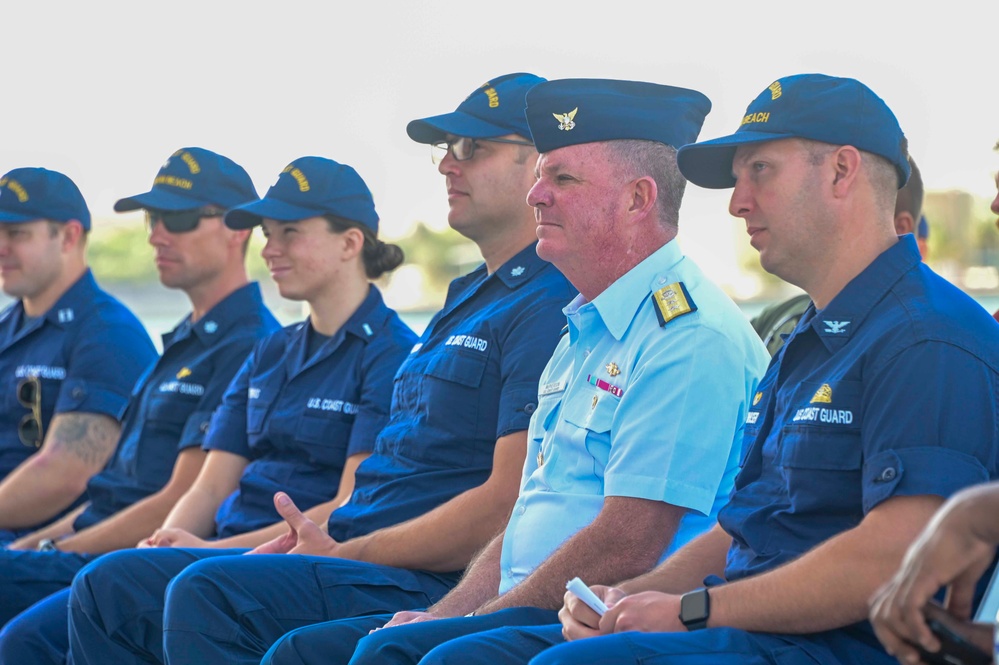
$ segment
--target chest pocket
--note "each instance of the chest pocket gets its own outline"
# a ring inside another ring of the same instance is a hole
[[[176,431],[178,438],[187,420],[195,409],[200,397],[178,393],[155,393],[150,397],[145,410],[144,426],[150,426],[169,431]]]
[[[582,485],[590,491],[601,491],[606,466],[610,450],[610,435],[614,417],[619,404],[619,399],[607,392],[594,388],[582,390],[563,399],[561,407],[564,422],[558,423],[554,440],[550,484],[555,491]],[[584,486],[597,483],[591,487]]]
[[[841,513],[861,510],[863,453],[861,437],[861,388],[859,382],[840,382],[829,384],[801,384],[791,403],[790,416],[783,429],[776,460],[785,480],[794,512]]]
[[[483,404],[483,400],[495,403],[500,396],[493,391],[481,389],[486,371],[488,352],[474,353],[455,349],[441,352],[426,365],[421,398],[427,421],[431,427],[453,433],[463,438],[489,439],[490,446],[496,435],[495,407],[488,411]]]
[[[295,442],[311,462],[327,466],[342,466],[346,456],[352,425],[356,416],[341,413],[310,410],[302,415],[295,430]]]

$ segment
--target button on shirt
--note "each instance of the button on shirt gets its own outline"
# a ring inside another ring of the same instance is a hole
[[[822,312],[810,307],[762,380],[747,420],[742,466],[730,504],[722,510],[718,521],[733,538],[726,573],[728,581],[767,571],[801,555],[827,539],[859,524],[868,512],[892,496],[930,494],[945,497],[966,486],[996,478],[999,448],[996,397],[999,393],[999,327],[984,309],[922,264],[913,236],[904,236],[844,288]]]
[[[496,439],[526,429],[536,402],[538,377],[556,344],[565,319],[560,310],[575,296],[575,290],[553,266],[537,257],[533,244],[519,253],[490,275],[484,266],[452,282],[444,307],[433,319],[395,376],[390,420],[378,438],[373,455],[362,463],[356,473],[356,487],[350,502],[332,513],[328,524],[330,536],[342,541],[421,515],[461,493],[484,482],[490,474]]]
[[[89,270],[42,316],[27,322],[21,301],[12,304],[0,316],[0,376],[5,387],[0,419],[0,480],[38,449],[22,444],[18,432],[19,422],[32,411],[18,401],[18,386],[26,377],[35,376],[40,380],[42,427],[47,432],[55,414],[71,412],[101,413],[120,421],[135,382],[156,357],[155,347],[139,320],[123,305],[100,288]]]
[[[202,444],[212,415],[229,383],[257,341],[281,327],[263,303],[258,285],[254,283],[242,287],[225,298],[195,323],[187,319],[171,332],[163,336],[163,354],[136,386],[126,414],[118,447],[109,465],[88,483],[89,507],[75,520],[74,529],[80,530],[96,523],[161,489],[170,477],[179,450]]]
[[[504,536],[501,564],[501,594],[521,581],[565,541],[596,518],[607,496],[632,497],[664,502],[688,509],[664,557],[711,527],[732,486],[746,412],[770,357],[743,314],[681,251],[674,240],[658,250],[590,302],[579,296],[565,309],[569,333],[563,337],[541,378],[536,415],[532,418],[521,491]],[[697,309],[660,325],[650,293],[681,281]]]
[[[228,389],[204,443],[205,450],[223,450],[251,460],[243,472],[237,490],[217,509],[216,534],[222,538],[264,527],[281,519],[273,505],[273,494],[279,490],[287,492],[302,511],[334,498],[347,457],[372,451],[376,437],[387,422],[394,374],[418,337],[384,303],[378,289],[372,286],[366,299],[335,335],[325,341],[310,358],[308,350],[311,326],[307,321],[287,328],[263,340],[247,360]]]

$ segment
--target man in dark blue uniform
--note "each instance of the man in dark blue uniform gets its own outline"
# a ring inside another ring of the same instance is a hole
[[[452,588],[471,557],[502,527],[516,498],[527,444],[527,426],[536,407],[538,378],[565,322],[561,309],[575,294],[563,275],[536,255],[533,211],[525,203],[537,158],[523,112],[526,91],[542,79],[526,73],[500,77],[474,91],[453,113],[412,122],[407,130],[416,141],[441,144],[444,154],[438,170],[445,175],[450,206],[449,223],[479,246],[486,264],[453,282],[445,302],[397,373],[389,422],[379,435],[372,455],[358,467],[352,500],[331,514],[325,531],[296,510],[286,495],[277,494],[277,508],[292,526],[287,535],[258,550],[282,553],[215,557],[191,565],[171,581],[162,617],[155,611],[132,616],[106,613],[108,608],[132,601],[127,589],[107,595],[115,571],[92,565],[76,577],[71,598],[71,652],[75,663],[163,661],[256,663],[270,644],[294,627],[361,613],[391,611],[430,604]]]
[[[36,601],[69,585],[76,571],[98,554],[132,546],[161,524],[169,509],[195,479],[205,454],[200,448],[210,419],[232,377],[259,339],[279,326],[264,305],[257,284],[248,282],[243,259],[249,230],[235,231],[224,226],[222,218],[225,209],[257,198],[247,172],[227,158],[201,148],[185,148],[172,155],[156,177],[152,191],[118,201],[116,210],[145,209],[162,284],[183,290],[192,302],[192,313],[163,338],[164,354],[135,385],[118,446],[107,468],[90,480],[87,490],[88,503],[53,524],[16,542],[12,548],[0,552],[0,623],[4,623]]]
[[[549,649],[531,663],[809,663],[896,663],[880,646],[866,618],[868,597],[895,572],[908,546],[947,497],[962,488],[997,476],[999,364],[999,329],[981,307],[922,263],[913,235],[898,237],[891,221],[896,191],[909,176],[905,139],[892,111],[869,88],[854,80],[811,74],[784,78],[773,83],[751,104],[734,135],[683,147],[679,154],[680,169],[690,181],[708,188],[734,187],[729,211],[742,219],[765,269],[806,290],[813,302],[761,382],[747,419],[741,469],[729,505],[720,512],[719,527],[675,555],[653,573],[613,588],[594,589],[611,607],[602,618],[571,597],[561,613],[563,633],[574,642]]]
[[[84,491],[88,479],[101,470],[112,453],[120,432],[120,421],[135,381],[157,354],[141,323],[126,307],[99,288],[86,264],[85,247],[92,219],[81,192],[64,174],[40,168],[19,168],[0,178],[0,280],[3,291],[18,300],[0,314],[0,372],[4,394],[0,417],[0,543],[8,542],[41,526],[73,506]]]

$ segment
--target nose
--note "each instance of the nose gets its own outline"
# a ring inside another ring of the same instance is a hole
[[[151,246],[156,247],[161,247],[168,243],[170,235],[166,230],[164,224],[161,222],[153,220],[149,222],[151,225],[149,231],[149,237],[148,241]]]
[[[527,204],[535,208],[550,206],[551,202],[550,190],[543,179],[538,179],[529,191],[527,197]]]
[[[999,191],[997,191],[997,195],[991,204],[991,209],[994,214],[999,215]]]
[[[442,159],[438,164],[438,171],[443,175],[447,176],[458,172],[460,168],[459,163],[453,156],[452,150],[449,148]]]
[[[729,214],[735,217],[744,217],[750,213],[752,209],[752,199],[749,193],[749,189],[748,185],[743,184],[737,179],[729,204]]]
[[[261,251],[261,257],[266,260],[276,257],[280,253],[277,247],[277,244],[272,236],[267,236],[265,242],[265,243]]]

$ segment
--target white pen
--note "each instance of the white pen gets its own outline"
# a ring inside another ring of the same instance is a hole
[[[601,599],[594,594],[591,590],[579,577],[575,577],[566,584],[566,589],[575,595],[599,615],[603,616],[606,612],[608,608]]]

